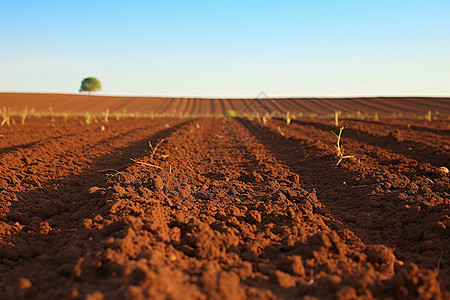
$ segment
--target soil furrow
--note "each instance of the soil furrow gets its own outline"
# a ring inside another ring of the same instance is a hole
[[[0,140],[0,154],[6,153],[21,148],[27,148],[33,145],[52,139],[57,139],[63,136],[70,136],[78,133],[79,129],[80,121],[75,119],[64,121],[63,118],[55,118],[51,119],[43,118],[28,118],[25,125],[20,125],[9,128],[9,127],[2,128],[0,132],[3,136]]]
[[[450,216],[448,196],[444,189],[441,197],[431,190],[426,182],[411,182],[402,174],[379,172],[371,176],[370,166],[366,166],[364,162],[360,165],[352,162],[342,162],[345,167],[333,168],[337,160],[331,154],[333,149],[322,141],[323,137],[328,141],[328,134],[310,130],[309,135],[305,133],[308,128],[282,128],[284,137],[274,128],[259,136],[261,140],[272,152],[278,158],[299,174],[301,182],[305,184],[306,188],[315,188],[320,201],[325,205],[325,211],[353,231],[367,243],[381,243],[390,247],[394,247],[399,258],[408,262],[413,261],[423,267],[433,269],[436,265],[443,250],[449,247],[449,239],[439,239],[446,234],[444,227],[440,227]],[[448,291],[449,269],[441,270],[441,281]],[[379,176],[383,173],[388,176],[383,179]],[[251,123],[251,127],[261,127]],[[424,196],[430,201],[422,201]],[[403,177],[405,181],[398,181]]]
[[[446,152],[450,155],[450,130],[447,134],[442,132],[438,133],[433,132],[431,129],[425,130],[424,128],[417,130],[417,127],[412,127],[408,124],[404,126],[392,125],[390,124],[378,123],[375,130],[370,123],[362,122],[359,120],[343,120],[341,125],[350,128],[380,137],[389,137],[395,141],[400,142],[404,141],[407,142],[414,142],[426,147],[439,151]]]
[[[424,127],[412,126],[408,122],[402,125],[389,123],[390,122],[376,122],[364,120],[352,119],[344,119],[340,121],[341,126],[343,126],[357,130],[380,137],[390,137],[397,142],[406,141],[415,142],[431,148],[443,151],[448,151],[450,148],[450,144],[448,140],[450,137],[450,130],[440,130]],[[330,122],[323,122],[319,122],[325,126],[333,124]],[[376,127],[372,126],[376,123]]]
[[[417,131],[424,132],[427,134],[434,134],[437,138],[449,136],[450,134],[450,122],[445,120],[435,120],[431,122],[424,120],[412,119],[396,118],[382,118],[377,121],[369,119],[361,119],[347,118],[343,117],[341,121],[346,122],[354,122],[357,124],[363,124],[372,125],[372,130],[377,130],[378,125],[390,128],[394,130],[398,129],[402,130],[406,130],[414,132]],[[323,119],[315,121],[326,124],[332,124]]]
[[[399,173],[402,176],[407,176],[406,180],[414,182],[419,185],[427,185],[432,186],[435,192],[444,191],[450,189],[450,182],[446,176],[435,166],[405,156],[392,150],[384,144],[369,143],[365,143],[366,135],[357,131],[350,131],[347,127],[343,132],[343,140],[345,144],[345,150],[347,154],[358,154],[357,156],[364,165],[359,168],[354,168],[365,178],[367,177],[379,180],[384,172],[395,174]],[[274,120],[275,125],[271,126],[273,130],[279,127],[281,131],[297,130],[301,132],[301,137],[306,137],[311,138],[318,143],[318,147],[331,153],[335,152],[336,139],[330,131],[339,132],[339,130],[333,126],[324,124],[318,129],[316,123],[304,125],[299,122],[294,122],[291,127],[287,127],[283,121]],[[430,201],[429,197],[422,197],[426,205],[433,205],[434,201]],[[438,165],[446,165],[447,159],[442,159]],[[414,153],[414,157],[419,156],[419,153]],[[421,152],[421,149],[415,149],[416,152]],[[359,138],[362,134],[363,138]],[[414,149],[410,148],[410,152]],[[439,155],[435,159],[439,159]]]
[[[130,130],[125,130],[120,127],[112,129],[109,128],[103,132],[96,128],[91,128],[79,127],[80,131],[78,135],[66,135],[37,144],[29,148],[21,149],[0,156],[2,163],[0,170],[2,175],[0,179],[4,188],[9,188],[10,191],[19,191],[27,189],[39,187],[46,182],[63,178],[69,174],[76,174],[82,171],[85,165],[89,165],[90,160],[104,153],[98,151],[99,147],[104,151],[108,151],[108,148],[114,147],[114,143],[120,143],[124,140],[131,140],[137,136],[144,134],[148,131],[148,123],[139,126]],[[163,127],[167,120],[159,120],[153,125]]]
[[[416,140],[405,140],[401,132],[397,131],[393,132],[389,135],[379,134],[379,132],[373,132],[369,130],[361,128],[355,129],[350,127],[345,129],[346,136],[355,138],[364,143],[374,146],[380,146],[400,155],[413,159],[419,162],[426,162],[437,168],[450,164],[450,148],[448,142],[442,139],[435,139],[435,142],[440,143],[440,145],[436,145],[424,142],[420,137],[416,135]],[[295,123],[302,125],[309,125],[328,133],[333,127],[329,125],[318,122],[295,120]]]
[[[112,149],[103,143],[103,154],[96,156],[81,173],[72,175],[34,190],[15,193],[15,200],[9,207],[8,211],[2,213],[0,221],[1,226],[10,226],[8,232],[2,232],[2,240],[0,244],[0,254],[2,262],[0,280],[0,295],[2,299],[16,298],[25,296],[18,290],[14,291],[10,290],[19,283],[21,278],[25,277],[32,281],[37,287],[41,287],[38,292],[28,291],[30,295],[34,294],[38,299],[59,298],[69,298],[71,290],[62,291],[61,288],[68,285],[67,276],[71,277],[72,272],[76,272],[76,266],[79,257],[90,250],[91,236],[95,233],[95,229],[90,230],[86,224],[90,218],[98,220],[102,214],[112,204],[108,200],[98,198],[104,193],[104,189],[97,187],[104,185],[106,176],[117,176],[127,167],[134,164],[129,158],[139,158],[149,152],[148,140],[159,140],[166,137],[172,133],[185,122],[177,121],[178,125],[161,130],[161,126],[152,126],[146,132],[140,131],[140,137],[134,135],[131,139],[121,139],[122,144],[117,143]],[[41,269],[43,264],[52,269]],[[6,224],[14,222],[13,227]]]
[[[434,127],[426,126],[431,124],[429,122],[423,126],[415,125],[411,125],[417,122],[416,120],[403,120],[402,122],[389,120],[377,121],[373,121],[365,119],[346,119],[341,120],[346,123],[359,125],[360,124],[364,127],[373,128],[370,130],[374,130],[373,125],[379,126],[384,129],[390,132],[397,130],[405,131],[411,134],[421,134],[420,132],[426,133],[425,137],[431,137],[436,139],[447,138],[450,136],[450,129],[444,129],[446,128],[450,128],[450,122],[438,121],[433,121]]]

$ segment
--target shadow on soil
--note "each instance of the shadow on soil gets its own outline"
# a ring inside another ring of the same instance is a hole
[[[56,251],[62,251],[58,246],[63,247],[68,238],[74,239],[74,231],[79,232],[80,242],[85,252],[89,250],[90,237],[96,229],[85,229],[82,221],[86,218],[91,218],[100,214],[104,211],[105,203],[100,203],[98,199],[89,193],[89,188],[97,186],[103,187],[108,179],[99,171],[105,169],[123,170],[134,164],[130,159],[149,155],[148,141],[165,138],[181,127],[193,121],[189,120],[146,137],[125,147],[118,148],[112,153],[98,157],[92,163],[90,167],[84,170],[81,174],[70,176],[64,179],[45,184],[42,188],[16,194],[18,201],[12,203],[10,210],[3,221],[10,222],[18,222],[24,226],[17,234],[4,239],[5,245],[9,243],[15,246],[6,246],[0,249],[2,259],[0,265],[1,269],[0,282],[18,282],[16,276],[27,277],[26,273],[20,275],[21,271],[15,271],[15,276],[8,275],[9,271],[26,264],[34,266],[33,260]],[[42,233],[42,222],[47,222],[51,229],[50,233]],[[74,266],[77,261],[72,261],[67,264]],[[5,253],[9,253],[5,261]],[[54,186],[59,186],[57,190]]]
[[[41,139],[33,142],[22,144],[14,146],[6,147],[0,149],[0,155],[6,153],[13,152],[20,149],[27,149],[39,144],[43,144],[52,140],[56,140],[61,138],[68,137],[76,136],[78,134],[76,133],[72,133],[74,134],[70,134],[55,136],[45,139]]]

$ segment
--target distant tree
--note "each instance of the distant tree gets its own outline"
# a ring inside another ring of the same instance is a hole
[[[90,77],[83,79],[79,92],[87,92],[89,93],[101,90],[101,84],[99,80],[97,78],[93,77]]]

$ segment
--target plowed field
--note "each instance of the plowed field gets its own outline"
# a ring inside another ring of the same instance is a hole
[[[440,119],[447,119],[450,113],[450,98],[412,97],[388,97],[352,98],[269,98],[264,94],[260,94],[257,98],[243,99],[175,98],[153,97],[123,97],[63,94],[42,94],[0,93],[0,109],[4,107],[20,114],[26,107],[37,112],[72,113],[100,113],[108,109],[112,113],[120,113],[125,112],[133,114],[168,114],[173,116],[184,115],[195,116],[214,115],[226,115],[228,111],[232,110],[239,115],[258,113],[259,114],[285,114],[288,110],[291,114],[318,115],[323,115],[339,111],[349,114],[361,113],[372,115],[377,112],[380,116],[392,116],[393,114],[405,116],[424,116],[429,110],[439,115]]]
[[[442,166],[450,167],[450,125],[448,121],[388,120],[381,122],[362,120],[344,120],[340,123],[347,127],[343,132],[341,143],[346,155],[355,155],[336,166],[336,139],[330,131],[338,132],[331,119],[296,119],[288,126],[284,120],[271,119],[265,124],[259,120],[232,118],[164,119],[134,118],[112,119],[101,131],[99,122],[88,126],[73,118],[30,118],[25,123],[0,127],[0,299],[315,299],[388,299],[450,299],[450,175],[438,169]]]

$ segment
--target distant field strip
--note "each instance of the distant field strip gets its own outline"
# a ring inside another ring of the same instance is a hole
[[[108,109],[113,113],[155,114],[211,115],[225,115],[230,109],[240,115],[249,114],[264,114],[268,113],[281,114],[288,112],[295,114],[329,114],[338,111],[345,113],[367,113],[391,114],[410,113],[424,116],[429,110],[435,114],[448,115],[450,111],[450,98],[400,97],[345,98],[297,98],[223,99],[191,98],[138,97],[120,97],[65,94],[36,94],[14,93],[0,93],[0,108],[5,107],[13,112],[20,113],[26,108],[40,112],[71,113],[82,113],[87,112],[100,113]]]

